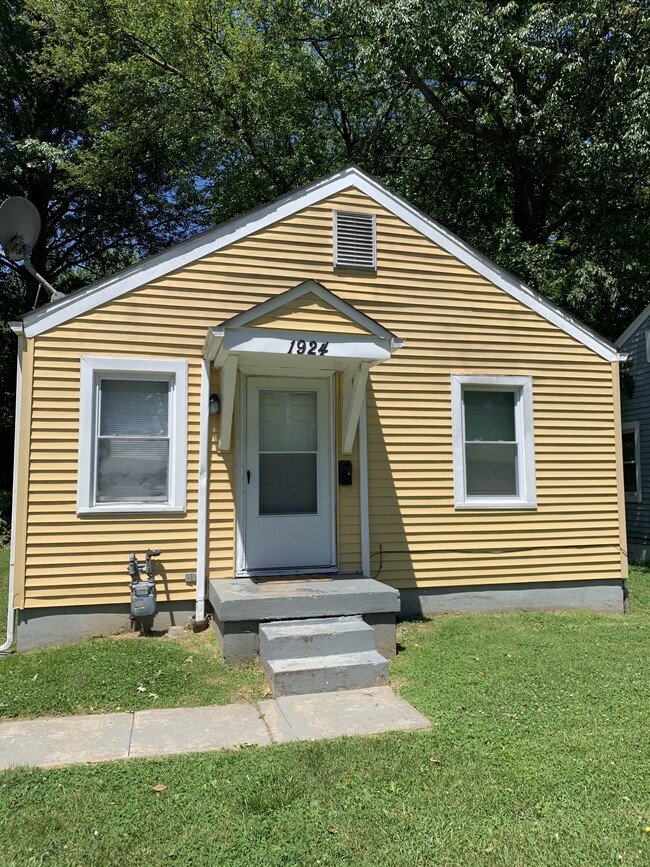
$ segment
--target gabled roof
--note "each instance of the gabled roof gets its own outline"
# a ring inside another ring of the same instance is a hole
[[[393,344],[401,345],[403,341],[399,340],[395,335],[376,321],[345,301],[316,281],[310,279],[263,302],[231,318],[222,324],[231,328],[244,326],[252,324],[258,319],[280,309],[287,304],[307,295],[313,295],[373,335],[390,340]]]
[[[616,339],[615,344],[617,347],[621,348],[635,333],[639,329],[650,320],[650,303],[635,319],[621,335]]]
[[[619,356],[614,346],[487,258],[374,179],[353,165],[279,198],[263,206],[189,239],[113,275],[72,293],[64,299],[40,308],[24,317],[24,333],[29,338],[51,329],[128,292],[225,247],[344,190],[353,189],[360,191],[511,296],[608,361],[616,360]]]

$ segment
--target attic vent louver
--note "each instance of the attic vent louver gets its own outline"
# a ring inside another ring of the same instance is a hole
[[[335,267],[340,267],[376,269],[376,228],[375,215],[366,213],[333,211],[334,263]]]

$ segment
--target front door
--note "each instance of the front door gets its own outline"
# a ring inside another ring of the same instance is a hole
[[[243,479],[245,510],[243,533],[243,556],[240,562],[242,572],[327,570],[335,565],[334,556],[330,379],[248,377],[246,381],[246,444]]]

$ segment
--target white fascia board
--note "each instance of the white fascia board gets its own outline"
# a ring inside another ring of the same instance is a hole
[[[178,244],[161,253],[148,258],[120,272],[73,293],[61,301],[46,305],[25,316],[23,321],[26,337],[34,337],[125,294],[130,291],[162,277],[203,257],[210,255],[239,240],[284,219],[305,208],[348,188],[357,186],[357,179],[362,176],[358,169],[350,167],[286,195],[270,203]]]
[[[621,335],[615,340],[615,345],[620,348],[632,337],[637,330],[643,326],[650,317],[650,305],[648,305],[635,319]]]
[[[246,237],[346,189],[354,188],[362,192],[521,303],[609,362],[620,360],[616,347],[537,293],[401,198],[354,166],[350,166],[336,173],[286,195],[264,206],[174,246],[121,272],[74,293],[62,300],[38,309],[24,318],[25,336],[33,337],[143,285]]]
[[[615,346],[523,283],[446,229],[425,215],[409,203],[366,175],[360,175],[354,186],[415,229],[512,297],[547,320],[609,362],[620,360]]]
[[[12,332],[18,336],[24,335],[23,323],[19,321],[9,321],[7,324]]]

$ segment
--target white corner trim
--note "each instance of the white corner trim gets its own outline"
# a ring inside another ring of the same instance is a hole
[[[17,512],[17,503],[20,431],[22,404],[22,389],[23,355],[26,342],[21,330],[18,334],[18,345],[16,375],[16,384],[14,430],[14,448],[12,490],[10,552],[7,609],[7,623],[6,640],[0,647],[0,654],[10,651],[14,637],[15,611],[14,606],[15,568]]]
[[[625,491],[625,498],[626,502],[634,502],[639,503],[643,502],[642,491],[641,454],[640,431],[640,423],[637,421],[624,421],[621,426],[621,430],[622,434],[631,432],[634,434],[635,456],[636,492],[633,493]]]
[[[23,318],[26,337],[33,337],[145,284],[157,279],[202,257],[213,254],[226,246],[349,188],[354,188],[365,194],[508,294],[608,361],[619,360],[616,347],[537,293],[384,186],[354,166],[350,166],[213,229],[198,235],[74,293],[62,300],[38,309]]]
[[[186,360],[82,356],[80,362],[80,398],[77,515],[109,514],[125,514],[184,513],[186,509],[187,466],[188,364]],[[168,503],[108,503],[96,504],[94,500],[94,473],[97,414],[96,393],[98,377],[103,374],[111,374],[132,378],[160,377],[170,379],[170,428],[171,436],[170,477],[169,481],[170,499]]]
[[[451,374],[452,427],[455,509],[537,509],[534,439],[534,428],[532,376],[484,375],[463,375]],[[463,388],[468,385],[476,389],[495,390],[511,390],[519,395],[515,408],[518,454],[518,478],[520,495],[516,497],[503,496],[483,497],[467,495],[463,400]]]

